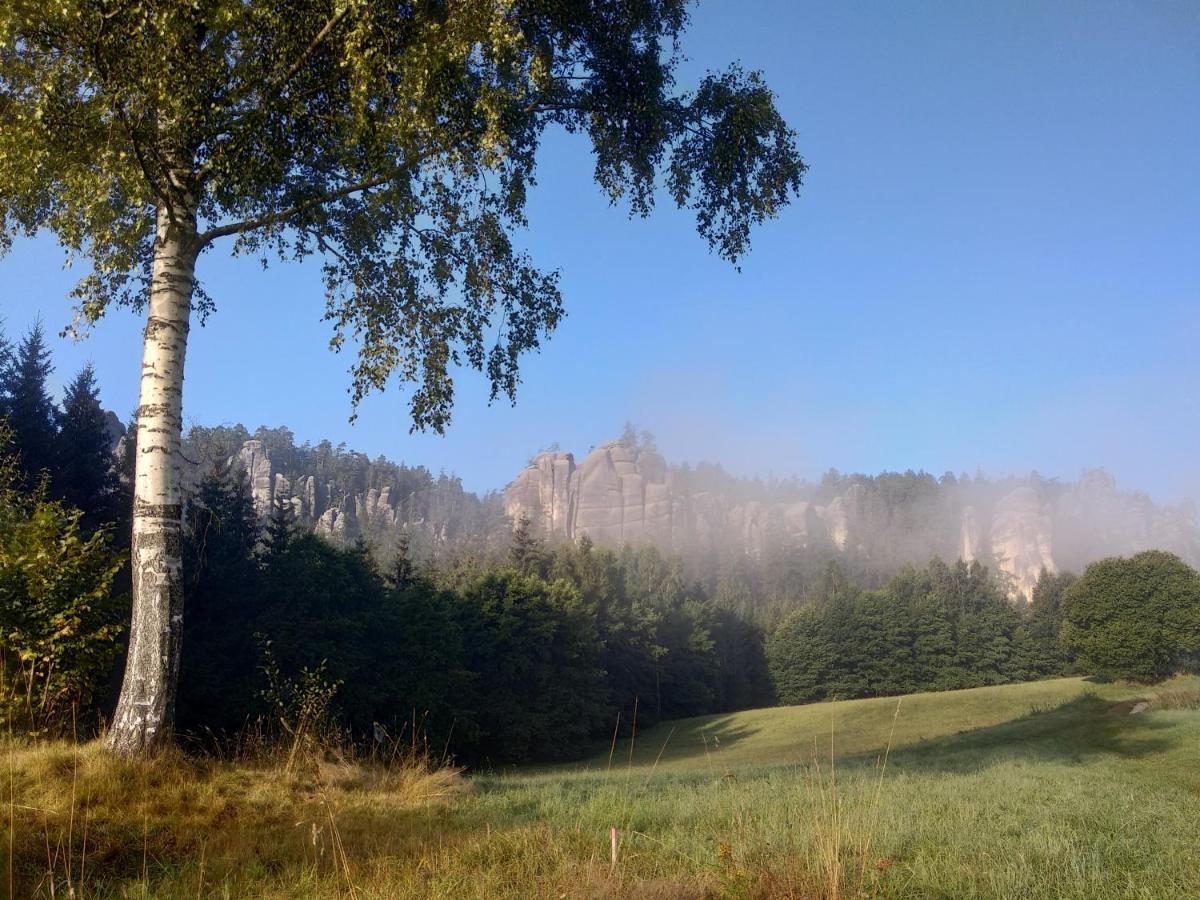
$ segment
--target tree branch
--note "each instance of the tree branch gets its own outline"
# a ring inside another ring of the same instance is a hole
[[[243,120],[245,116],[262,110],[281,96],[289,83],[318,48],[350,13],[351,6],[347,5],[331,17],[293,63],[280,79],[271,85],[268,94],[244,114],[224,124],[221,130],[229,132]],[[196,175],[202,178],[209,173],[214,165],[222,145],[218,145],[212,157],[201,166]]]
[[[273,91],[277,97],[290,81],[300,70],[303,65],[312,54],[350,12],[350,5],[346,5],[330,19],[295,61],[278,84],[274,87]]]
[[[322,194],[288,208],[256,218],[212,228],[202,234],[199,239],[199,246],[203,248],[216,239],[235,234],[240,234],[283,222],[306,211],[352,194],[385,184],[397,177],[402,170],[398,170],[390,174],[352,184]]]
[[[211,228],[198,237],[201,250],[216,239],[235,234],[240,234],[286,221],[306,211],[365,190],[381,186],[412,170],[426,160],[439,153],[449,152],[472,136],[467,132],[458,135],[446,146],[433,146],[411,159],[395,165],[388,174],[352,183],[337,189],[319,194],[285,209],[258,217]]]

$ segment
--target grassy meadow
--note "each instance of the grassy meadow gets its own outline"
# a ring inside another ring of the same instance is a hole
[[[300,765],[226,763],[167,756],[149,763],[120,763],[91,745],[15,745],[5,747],[4,886],[15,897],[457,897],[947,897],[1200,897],[1200,710],[1200,679],[1183,679],[1152,688],[1061,679],[1029,684],[760,710],[667,723],[606,748],[583,764],[475,775],[421,766],[307,759]],[[1135,700],[1150,699],[1149,710],[1131,715]],[[614,864],[612,828],[619,830]]]

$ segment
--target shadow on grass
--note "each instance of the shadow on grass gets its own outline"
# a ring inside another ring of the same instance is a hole
[[[723,752],[762,731],[762,727],[752,727],[738,714],[731,713],[678,721],[656,726],[637,738],[632,759],[634,767],[653,765],[659,758],[664,764],[687,759],[702,763],[707,758],[715,770],[725,765],[722,759]],[[617,745],[613,755],[613,772],[628,767],[631,757],[629,740],[623,738]]]
[[[1125,704],[1115,704],[1094,694],[1086,694],[1049,710],[1035,711],[1007,722],[928,740],[894,749],[889,764],[905,770],[957,773],[974,772],[992,765],[1019,759],[1082,764],[1088,757],[1101,754],[1135,758],[1163,751],[1171,747],[1171,741],[1156,733],[1172,726],[1144,715],[1129,715]]]

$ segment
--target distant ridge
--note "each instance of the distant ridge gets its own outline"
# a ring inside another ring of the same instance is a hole
[[[505,512],[512,518],[525,516],[546,535],[571,540],[586,535],[600,544],[649,543],[686,555],[703,554],[734,546],[755,559],[780,548],[813,549],[894,565],[923,564],[931,557],[984,561],[1008,576],[1013,599],[1029,600],[1041,570],[1078,569],[1099,558],[1155,548],[1175,552],[1193,564],[1200,562],[1200,536],[1193,508],[1155,506],[1145,494],[1118,491],[1113,478],[1104,470],[1089,470],[1073,485],[1033,476],[995,481],[907,472],[872,476],[828,474],[819,484],[791,481],[767,484],[731,478],[716,467],[670,467],[655,449],[626,440],[602,443],[577,463],[570,452],[540,453],[505,490]]]
[[[1012,598],[1028,600],[1041,570],[1080,570],[1095,559],[1154,548],[1174,552],[1193,565],[1200,564],[1200,531],[1192,505],[1156,506],[1145,493],[1119,490],[1108,472],[1090,469],[1072,483],[1037,476],[989,478],[906,472],[875,475],[828,473],[817,483],[794,479],[764,481],[732,477],[717,465],[675,466],[650,445],[631,438],[600,443],[577,462],[573,454],[555,450],[538,454],[501,493],[476,494],[465,490],[456,477],[361,454],[327,442],[297,445],[288,428],[248,430],[239,425],[191,429],[184,445],[193,483],[208,472],[245,473],[257,511],[265,517],[277,503],[289,506],[297,522],[338,543],[364,538],[386,556],[404,533],[416,553],[504,548],[515,520],[523,516],[549,541],[587,537],[602,545],[649,544],[693,560],[734,553],[758,561],[780,553],[804,553],[865,564],[885,574],[906,564],[923,565],[931,558],[978,560],[1007,575]]]

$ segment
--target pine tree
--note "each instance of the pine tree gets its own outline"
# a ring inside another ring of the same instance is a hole
[[[89,363],[83,367],[67,388],[61,414],[54,488],[66,503],[82,510],[87,524],[92,525],[111,520],[117,513],[114,502],[117,492],[117,478],[106,417],[101,406],[93,366]]]
[[[40,321],[35,323],[19,346],[12,367],[6,375],[4,391],[8,398],[8,416],[13,435],[13,446],[19,456],[19,468],[27,481],[35,474],[43,470],[52,470],[56,464],[57,434],[56,409],[47,391],[46,382],[53,368]]]
[[[540,575],[547,560],[541,542],[533,532],[529,516],[522,514],[515,524],[509,554],[511,565],[526,575]]]
[[[8,338],[5,330],[3,318],[0,318],[0,418],[6,417],[9,413],[9,404],[10,398],[8,393],[12,379],[12,373],[15,361],[12,343]]]
[[[263,588],[262,576],[254,553],[261,532],[246,479],[224,477],[215,470],[204,478],[190,504],[183,534],[183,559],[187,612],[184,646],[181,663],[184,678],[178,703],[179,727],[219,738],[243,728],[257,711],[256,698],[261,659],[255,633]]]
[[[385,579],[389,587],[398,590],[406,590],[415,580],[416,576],[415,567],[411,559],[410,538],[407,530],[402,530],[397,542],[396,552],[391,569]]]
[[[295,516],[293,506],[281,496],[276,496],[273,501],[271,512],[266,524],[264,536],[262,542],[262,553],[267,558],[278,556],[285,552],[290,542],[293,533]]]

